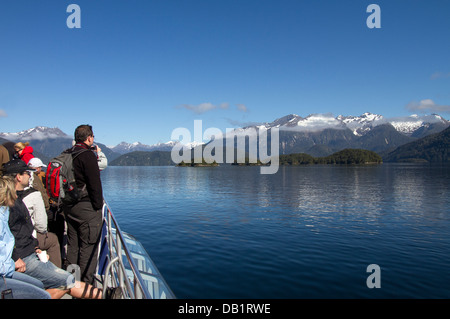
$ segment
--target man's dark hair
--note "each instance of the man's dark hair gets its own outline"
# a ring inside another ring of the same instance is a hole
[[[89,136],[93,136],[93,132],[92,127],[91,125],[81,125],[77,127],[75,131],[74,136],[76,143],[81,143],[86,141],[86,140]]]

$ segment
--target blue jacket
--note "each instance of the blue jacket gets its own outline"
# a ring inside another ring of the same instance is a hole
[[[10,277],[14,273],[15,269],[15,264],[12,258],[12,254],[14,247],[15,240],[9,228],[8,222],[9,218],[9,208],[5,206],[0,207],[0,276]]]

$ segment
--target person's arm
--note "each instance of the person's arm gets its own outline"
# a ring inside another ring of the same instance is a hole
[[[89,197],[94,209],[97,210],[101,209],[103,206],[103,197],[101,180],[100,175],[100,171],[98,166],[97,159],[96,155],[92,152],[85,152],[87,153],[85,158],[86,162],[84,168],[84,176]]]
[[[97,146],[97,157],[98,164],[100,171],[104,170],[107,166],[108,165],[108,161],[106,155],[101,151],[100,147]]]

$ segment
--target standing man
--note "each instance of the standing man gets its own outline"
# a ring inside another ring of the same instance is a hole
[[[67,264],[79,264],[81,275],[81,281],[89,283],[93,283],[94,273],[96,269],[98,249],[98,245],[101,233],[103,200],[102,187],[99,168],[96,155],[91,149],[94,143],[94,134],[90,125],[81,125],[75,129],[74,137],[76,144],[72,147],[73,154],[80,152],[73,160],[74,175],[78,189],[82,195],[79,202],[71,206],[65,206],[64,209],[67,225],[68,244],[67,251]]]

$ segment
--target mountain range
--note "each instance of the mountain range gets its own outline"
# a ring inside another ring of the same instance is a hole
[[[306,117],[302,117],[295,114],[291,114],[278,119],[270,123],[263,123],[259,125],[253,125],[242,128],[244,129],[252,127],[271,129],[273,127],[277,127],[281,130],[300,132],[314,132],[321,131],[325,129],[349,129],[356,136],[363,136],[376,126],[390,124],[400,133],[411,136],[418,132],[422,128],[427,128],[435,124],[439,124],[447,127],[450,123],[438,114],[418,116],[420,115],[413,115],[404,117],[386,118],[381,115],[370,113],[365,113],[360,116],[346,116],[340,115],[335,117],[331,114],[311,114]]]
[[[421,116],[416,115],[400,118],[385,118],[381,115],[365,113],[360,116],[340,116],[334,117],[330,114],[313,114],[304,118],[294,114],[287,115],[272,122],[236,129],[223,138],[227,139],[236,135],[248,135],[257,130],[270,130],[275,127],[279,129],[280,154],[305,153],[316,157],[325,156],[347,148],[359,148],[374,151],[382,155],[394,150],[399,146],[413,141],[431,134],[439,132],[450,126],[450,122],[436,114]]]
[[[52,128],[41,126],[40,126],[15,133],[0,133],[0,143],[3,143],[7,141],[15,142],[30,142],[30,146],[32,146],[34,151],[33,154],[41,159],[45,163],[65,150],[72,146],[73,137],[68,135],[56,127]],[[103,144],[97,143],[98,145],[109,159],[113,159],[121,156],[111,150]]]
[[[340,115],[336,117],[330,114],[313,114],[303,117],[293,114],[287,115],[271,122],[257,124],[235,129],[233,132],[225,133],[233,136],[246,135],[256,131],[269,130],[275,127],[279,129],[280,154],[305,153],[314,156],[327,156],[338,151],[348,148],[355,148],[371,150],[385,156],[399,147],[430,135],[441,132],[450,126],[450,122],[436,114],[419,116],[415,115],[399,118],[386,118],[381,115],[370,113],[365,113],[360,116],[346,116]],[[24,142],[29,141],[37,154],[45,161],[57,155],[72,145],[72,137],[63,132],[58,128],[52,128],[40,126],[15,133],[0,133],[0,142],[2,143],[7,140],[15,142],[20,141]],[[132,143],[123,142],[113,147],[98,143],[109,160],[113,164],[114,160],[126,154],[138,151],[142,154],[155,151],[170,152],[172,148],[179,141],[168,141],[170,142],[147,145],[138,142]],[[192,149],[200,145],[192,143],[186,146]],[[121,159],[119,165],[125,165],[127,160]],[[224,139],[229,138],[225,134]]]

